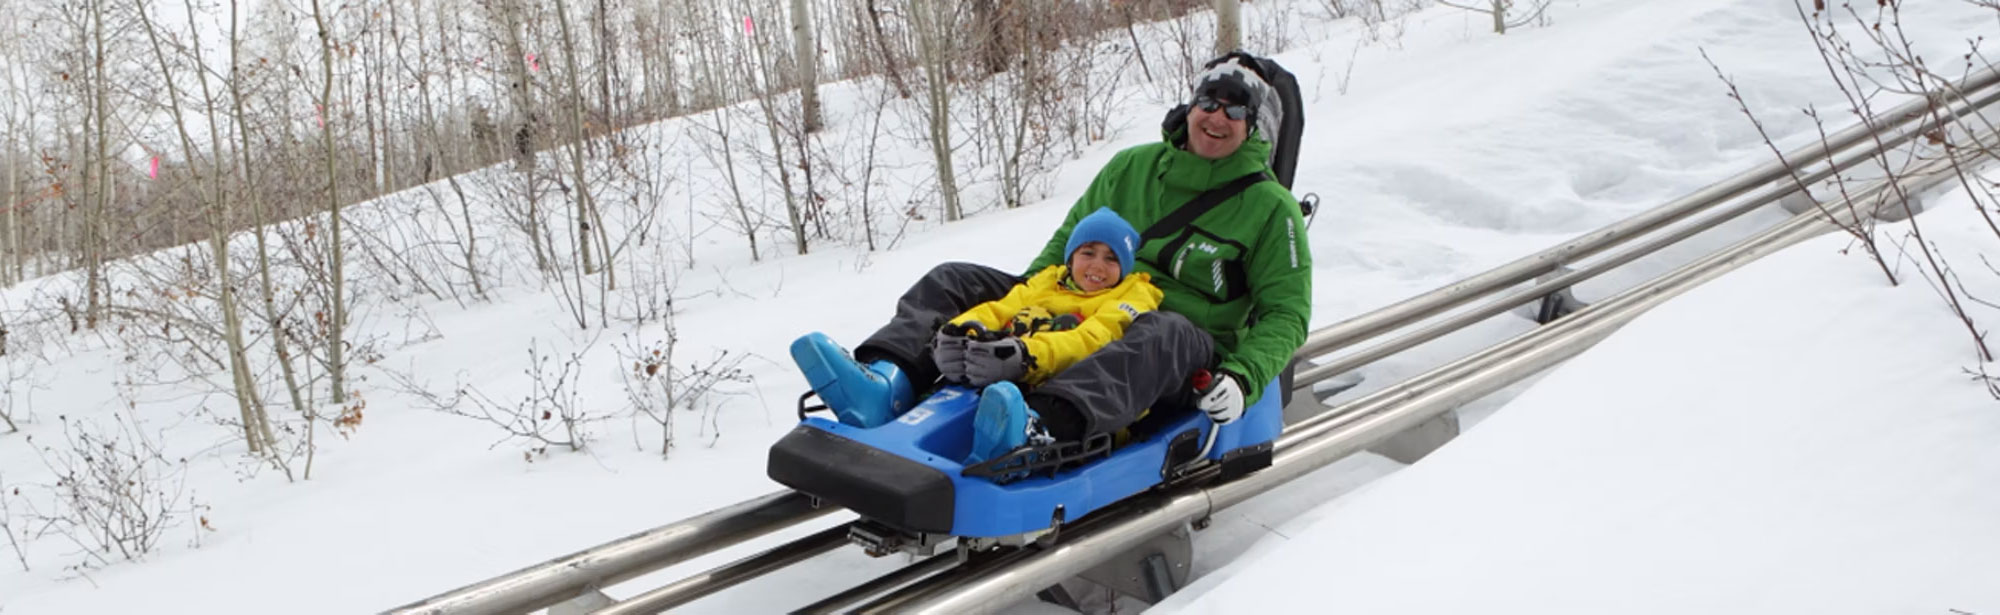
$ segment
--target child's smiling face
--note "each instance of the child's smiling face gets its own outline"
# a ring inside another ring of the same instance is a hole
[[[1082,245],[1070,256],[1071,278],[1077,286],[1087,292],[1093,292],[1114,286],[1118,283],[1122,276],[1122,269],[1118,255],[1104,242],[1089,242]]]

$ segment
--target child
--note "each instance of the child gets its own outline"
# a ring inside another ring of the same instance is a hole
[[[1002,299],[981,304],[948,321],[933,337],[931,355],[944,383],[984,387],[979,417],[975,421],[974,450],[968,464],[991,458],[1025,444],[1039,429],[1034,411],[1008,411],[1005,404],[987,404],[1022,395],[1014,380],[1033,386],[1122,336],[1137,314],[1157,308],[1163,296],[1147,274],[1132,272],[1139,235],[1130,224],[1110,209],[1099,209],[1075,224],[1066,245],[1066,264],[1048,266],[1023,282],[1015,284]],[[813,333],[794,341],[791,353],[815,391],[844,424],[870,428],[889,422],[914,403],[917,385],[901,375],[902,369],[886,361],[859,362],[822,333]]]
[[[1008,396],[1021,396],[1017,381],[1032,387],[1122,336],[1137,314],[1157,308],[1163,296],[1147,274],[1132,271],[1139,235],[1128,222],[1108,208],[1098,210],[1076,223],[1068,239],[1066,264],[1049,266],[1011,289],[1003,299],[978,305],[944,325],[933,338],[933,355],[945,383],[984,387],[979,414],[975,421],[974,447],[968,465],[997,456],[1025,444],[1040,432],[1037,415],[1020,404],[1000,403]]]

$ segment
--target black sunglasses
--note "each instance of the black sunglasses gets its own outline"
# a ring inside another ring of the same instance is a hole
[[[1215,112],[1218,108],[1222,109],[1227,118],[1231,120],[1244,120],[1248,115],[1250,110],[1247,104],[1228,104],[1209,96],[1200,96],[1193,101],[1193,105],[1205,112]]]

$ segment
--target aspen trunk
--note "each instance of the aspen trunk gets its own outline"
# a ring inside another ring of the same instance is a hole
[[[25,199],[21,192],[18,176],[20,171],[20,161],[9,159],[8,170],[7,210],[0,212],[0,223],[4,223],[4,229],[0,229],[0,241],[4,241],[5,259],[0,261],[0,276],[4,276],[8,284],[18,283],[24,279],[25,251],[20,241],[19,220],[25,214],[24,209]],[[33,113],[30,109],[26,122],[16,124],[13,117],[8,118],[8,152],[24,151],[19,147],[19,135],[33,126]],[[10,107],[18,108],[18,92],[11,74],[1,74],[7,81]]]
[[[326,325],[329,331],[327,367],[331,386],[331,401],[336,404],[346,403],[344,329],[346,314],[344,299],[344,257],[342,207],[338,192],[338,168],[333,136],[336,114],[331,107],[334,70],[334,47],[329,23],[322,11],[320,0],[312,0],[313,13],[321,46],[323,76],[321,86],[321,101],[325,125],[320,133],[325,154],[328,198],[330,205],[329,225],[330,229],[329,262],[332,298]]]
[[[945,32],[951,9],[939,2],[916,0],[911,7],[922,61],[925,65],[926,97],[928,112],[928,135],[937,170],[938,188],[943,206],[944,221],[958,221],[963,216],[953,166],[951,143],[949,77],[950,36]]]
[[[95,149],[95,194],[94,205],[84,221],[85,238],[87,297],[85,320],[86,327],[94,329],[104,308],[100,293],[106,283],[103,275],[104,253],[107,243],[103,230],[111,196],[108,137],[110,132],[108,121],[108,87],[106,83],[103,26],[103,8],[101,0],[92,0],[93,65],[94,75],[91,87],[93,91],[96,138]]]
[[[383,111],[380,115],[381,141],[381,172],[382,182],[379,186],[380,194],[386,194],[396,191],[399,185],[396,175],[396,133],[391,124],[391,109],[399,109],[403,107],[390,99],[391,92],[401,91],[401,88],[392,89],[388,87],[389,73],[389,59],[403,57],[399,48],[392,53],[386,42],[378,39],[375,61],[377,68],[376,88],[375,92],[378,106]],[[386,3],[384,10],[389,13],[389,39],[401,42],[397,27],[398,3]]]
[[[227,218],[228,204],[223,188],[219,165],[213,165],[206,177],[202,177],[200,154],[189,134],[178,90],[165,54],[146,8],[140,1],[134,4],[152,47],[169,95],[168,108],[196,187],[208,205],[204,209],[218,290],[217,296],[224,327],[224,338],[234,391],[248,447],[252,453],[276,456],[275,437],[257,401],[255,382],[246,359],[240,321],[237,310],[228,250],[228,234],[223,221]],[[212,114],[208,117],[211,143],[220,137]],[[201,65],[199,38],[191,46],[196,52],[196,64]],[[204,97],[208,96],[205,76],[200,76]]]
[[[1217,19],[1217,35],[1215,52],[1218,56],[1241,48],[1241,7],[1240,0],[1214,0],[1214,6]]]
[[[503,62],[513,82],[508,86],[517,114],[517,127],[513,134],[516,169],[524,172],[531,172],[535,165],[535,148],[540,132],[540,122],[534,110],[529,68],[520,34],[522,23],[519,13],[521,9],[517,0],[497,0],[492,4],[499,17],[500,34],[503,50],[509,56]]]
[[[582,263],[582,275],[596,274],[590,246],[591,238],[592,202],[585,166],[585,142],[588,138],[583,119],[584,96],[577,76],[578,68],[565,0],[555,0],[566,67],[565,72],[572,99],[570,107],[573,136],[570,143],[576,212],[576,232],[577,250]]]
[[[427,149],[435,156],[448,184],[460,202],[465,235],[464,264],[476,297],[484,300],[486,296],[477,262],[478,246],[474,223],[467,198],[458,180],[456,171],[458,159],[443,141],[438,128],[440,123],[432,103],[430,84],[431,53],[418,53],[418,75],[416,79],[419,93],[419,104],[431,143]],[[429,51],[422,19],[418,18],[416,27],[417,49]]]
[[[764,41],[754,38],[747,42],[746,47],[753,56],[757,71],[763,75],[762,84],[751,83],[756,89],[753,93],[765,118],[765,124],[785,204],[789,228],[794,236],[795,253],[803,255],[808,253],[808,243],[798,198],[793,188],[789,162],[785,158],[780,123],[772,93],[781,87],[775,77],[776,63],[768,59],[763,51]]]
[[[17,283],[21,280],[18,267],[21,257],[18,241],[16,221],[17,211],[20,205],[16,202],[22,198],[18,195],[19,183],[18,179],[19,165],[12,157],[13,152],[19,151],[17,135],[21,130],[10,116],[7,120],[7,162],[5,192],[0,193],[0,205],[6,208],[0,211],[0,282],[10,285]],[[9,107],[16,104],[12,79],[8,77]]]
[[[615,135],[617,128],[617,100],[612,91],[612,77],[618,62],[611,32],[606,0],[598,0],[594,14],[599,54],[599,69],[597,74],[601,109],[601,130],[607,135]],[[613,269],[607,261],[606,271]]]
[[[679,38],[673,34],[673,24],[668,17],[668,12],[663,10],[660,32],[666,43],[662,59],[663,77],[662,82],[666,90],[668,111],[670,115],[680,115],[687,102],[681,97],[678,85],[679,72],[673,59]]]
[[[804,132],[813,133],[821,129],[823,121],[817,89],[817,55],[808,0],[791,0],[791,14],[795,61],[798,67]],[[804,253],[803,239],[801,240],[800,253]]]
[[[238,128],[241,184],[251,209],[263,316],[271,330],[271,340],[293,408],[311,419],[315,414],[303,397],[284,330],[284,323],[275,306],[276,292],[271,278],[266,224],[269,218],[255,182],[254,168],[251,157],[252,145],[247,117],[244,111],[240,74],[240,39],[236,28],[238,3],[232,0],[230,5],[231,15],[230,42],[230,85],[233,117]]]
[[[515,129],[511,132],[512,153],[525,190],[527,229],[538,270],[546,273],[554,271],[554,247],[546,241],[533,172],[536,164],[535,147],[541,131],[540,115],[535,112],[531,78],[521,37],[522,22],[518,0],[493,0],[484,4],[492,11],[496,27],[500,32],[502,52],[508,57],[501,60],[509,80],[508,93],[515,110]]]
[[[366,164],[370,181],[368,189],[375,194],[383,194],[385,183],[382,173],[382,149],[378,139],[378,106],[379,102],[373,94],[379,76],[374,74],[371,62],[364,60],[361,62],[362,70],[361,98],[362,102],[364,131],[367,145],[362,162]]]

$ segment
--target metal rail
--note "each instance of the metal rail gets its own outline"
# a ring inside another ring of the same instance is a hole
[[[1200,518],[1380,441],[1480,395],[1560,361],[1601,338],[1631,317],[1603,316],[1624,303],[1613,298],[1529,333],[1293,425],[1278,442],[1273,467],[1212,488],[1183,487],[1145,496],[1065,528],[1064,540],[1050,549],[1023,549],[1002,557],[980,558],[954,568],[951,554],[937,556],[801,609],[802,613],[826,612],[895,590],[863,607],[863,612],[909,609],[932,612],[985,612],[1010,596],[1034,592],[1120,552],[1115,548],[1172,529],[1174,524]],[[1300,389],[1610,270],[1795,191],[1784,166],[1774,161],[1547,250],[1311,333],[1299,356],[1316,356],[1405,327],[1504,290],[1748,194],[1748,199],[1666,235],[1387,342],[1302,370],[1293,385]],[[832,507],[816,507],[809,496],[787,491],[764,496],[568,555],[388,611],[395,615],[519,613],[538,609],[827,514]],[[837,547],[828,530],[643,594],[597,613],[652,612],[684,603]],[[1868,158],[1875,149],[1866,125],[1845,130],[1785,155],[1812,183]],[[1958,115],[2000,99],[2000,72],[1989,68],[1960,82],[1951,112]],[[1928,101],[1920,98],[1886,111],[1869,124],[1904,126],[1882,138],[1892,146],[1918,136]],[[1795,242],[1811,233],[1793,228],[1803,216],[1757,237]],[[1716,259],[1711,255],[1662,279]],[[1183,483],[1206,483],[1203,472]],[[1050,560],[1074,561],[1074,565],[1052,566]],[[1048,581],[1051,571],[1073,571]],[[1654,304],[1672,294],[1653,294]]]
[[[840,606],[857,603],[951,568],[959,563],[956,551],[935,555],[824,599],[794,611],[791,615],[831,615],[838,612]]]
[[[521,613],[551,606],[590,591],[703,555],[831,512],[833,507],[816,507],[809,496],[785,490],[716,510],[675,523],[634,534],[620,539],[387,611],[394,615],[449,615]]]
[[[968,567],[937,575],[860,606],[857,613],[989,613],[1018,597],[1079,574],[1125,551],[1135,544],[1240,503],[1382,441],[1402,431],[1581,353],[1637,316],[1679,294],[1755,260],[1833,228],[1823,213],[1816,211],[1799,214],[1781,224],[1625,292],[1522,335],[1297,425],[1278,440],[1273,466],[1230,482],[1171,491],[1119,511],[1115,519],[1067,532],[1063,543],[978,567]],[[1945,176],[1930,168],[1905,175],[1919,181],[1939,181]],[[1881,181],[1856,200],[1866,200],[1890,186]]]
[[[844,523],[706,572],[685,578],[602,609],[592,611],[591,615],[636,615],[657,613],[695,600],[830,551],[846,544],[851,523]]]

